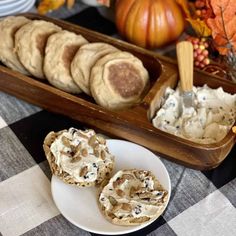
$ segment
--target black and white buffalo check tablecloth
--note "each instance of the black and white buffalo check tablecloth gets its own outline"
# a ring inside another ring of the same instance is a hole
[[[25,235],[69,235],[94,235],[79,228],[68,222],[60,213],[53,202],[50,189],[50,182],[51,174],[42,147],[43,140],[47,133],[53,130],[56,131],[71,127],[84,128],[83,124],[63,116],[51,113],[0,91],[0,209],[0,235],[6,236]],[[129,234],[130,235],[170,236],[174,235],[187,236],[236,236],[236,147],[231,152],[220,166],[213,170],[207,171],[198,171],[186,168],[163,159],[162,160],[168,171],[171,179],[172,193],[169,204],[163,215],[149,226],[139,231]],[[69,16],[67,20],[100,32],[111,35],[115,35],[116,31],[113,23],[100,16],[96,8],[80,5],[80,12],[73,16]],[[81,213],[77,214],[86,214],[86,212]]]

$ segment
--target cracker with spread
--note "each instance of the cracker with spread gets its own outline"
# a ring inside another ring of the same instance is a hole
[[[46,137],[44,141],[43,147],[52,172],[66,183],[83,187],[87,187],[101,184],[109,178],[114,166],[114,156],[110,153],[106,144],[106,140],[101,136],[96,134],[94,130],[87,130],[83,131],[71,127],[69,130],[64,130],[57,132],[50,132]]]
[[[105,217],[111,222],[118,225],[139,225],[155,219],[161,215],[167,203],[168,193],[162,186],[156,178],[151,172],[152,171],[133,169],[126,170],[121,170],[116,173],[110,180],[108,184],[103,188],[99,196],[98,202],[102,212]]]

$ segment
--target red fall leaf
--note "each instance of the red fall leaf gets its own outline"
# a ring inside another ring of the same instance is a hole
[[[208,6],[210,6],[214,15],[213,17],[207,19],[206,21],[208,26],[212,31],[212,35],[214,42],[215,46],[221,55],[227,55],[229,51],[236,51],[236,1],[234,0],[208,0]]]

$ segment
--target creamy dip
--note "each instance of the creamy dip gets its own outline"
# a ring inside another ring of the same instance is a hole
[[[181,99],[181,92],[179,87],[175,90],[168,88],[166,89],[164,97],[163,104],[156,114],[152,121],[153,125],[157,128],[167,132],[198,143],[208,144],[217,142],[223,139],[235,122],[236,114],[236,94],[232,95],[223,91],[221,87],[217,89],[212,89],[205,85],[202,87],[193,87],[195,108],[185,108],[183,105],[183,111],[181,115],[182,100]]]
[[[106,212],[112,212],[116,217],[120,219],[131,218],[137,218],[141,217],[146,216],[151,219],[157,215],[163,208],[167,193],[164,189],[158,190],[156,186],[155,181],[151,175],[149,175],[147,171],[142,171],[140,178],[136,178],[134,174],[134,170],[121,170],[116,173],[110,180],[108,184],[103,189],[99,197],[100,204],[104,207]],[[138,193],[132,194],[131,188],[136,189]],[[126,204],[124,208],[122,208],[122,204]],[[133,176],[130,180],[129,176]],[[118,184],[113,184],[118,181]],[[121,207],[117,207],[120,205]]]
[[[61,171],[64,171],[71,175],[73,178],[79,182],[92,182],[96,180],[98,176],[98,171],[104,170],[108,164],[113,162],[114,157],[110,154],[106,145],[106,141],[100,136],[96,135],[94,131],[92,130],[81,131],[74,128],[71,128],[62,132],[55,140],[51,145],[50,149],[55,158],[55,163],[59,166]]]

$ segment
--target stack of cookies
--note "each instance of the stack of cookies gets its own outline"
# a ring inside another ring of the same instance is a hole
[[[41,80],[48,80],[49,83],[59,89],[69,93],[78,94],[83,92],[93,97],[96,103],[108,109],[114,110],[129,107],[140,102],[146,91],[149,85],[149,76],[147,71],[140,60],[129,52],[121,51],[113,46],[106,43],[98,42],[91,43],[81,35],[76,34],[63,29],[53,23],[42,20],[31,20],[21,16],[10,16],[0,22],[0,60],[8,67],[23,74],[31,76]]]
[[[98,187],[99,193],[97,200],[101,212],[107,220],[114,224],[121,225],[139,225],[157,218],[163,211],[166,205],[168,197],[168,192],[162,186],[153,174],[149,170],[131,169],[120,170],[112,176],[115,162],[115,158],[110,151],[107,145],[106,139],[99,135],[93,130],[79,130],[71,127],[70,129],[57,132],[50,132],[45,138],[43,147],[52,172],[55,175],[66,183],[82,187],[89,187],[94,186]]]

